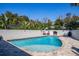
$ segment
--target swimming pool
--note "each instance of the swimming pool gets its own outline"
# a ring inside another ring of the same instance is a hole
[[[22,48],[26,48],[26,50],[34,52],[34,51],[39,52],[46,52],[53,51],[57,49],[62,46],[62,43],[60,39],[56,36],[42,36],[44,37],[39,37],[29,38],[19,39],[15,40],[17,39],[13,40],[10,40],[9,42],[18,47]]]

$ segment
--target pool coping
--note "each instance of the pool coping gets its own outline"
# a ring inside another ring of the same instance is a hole
[[[36,38],[45,37],[47,36],[38,36],[36,37],[31,37],[23,38],[19,38],[8,40],[6,41],[13,41],[18,40],[22,40],[25,39],[23,40],[27,39]]]
[[[51,35],[46,35],[42,36],[32,37],[23,38],[19,38],[7,40],[8,41],[14,41],[17,40],[15,41],[21,40],[25,39],[23,40],[27,39],[38,38],[43,37],[50,36],[54,37]],[[61,36],[56,36],[59,37]]]

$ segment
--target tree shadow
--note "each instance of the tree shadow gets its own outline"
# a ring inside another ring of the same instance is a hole
[[[31,55],[16,47],[2,39],[2,37],[0,37],[0,56],[31,56]]]

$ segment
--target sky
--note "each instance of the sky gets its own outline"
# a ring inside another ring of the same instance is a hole
[[[42,20],[44,18],[48,18],[52,20],[52,21],[56,20],[59,16],[63,16],[62,17],[66,15],[66,13],[69,13],[74,14],[78,16],[79,16],[79,7],[72,6],[68,3],[0,3],[0,14],[3,13],[7,12],[5,11],[10,11],[14,13],[17,13],[19,15],[25,15],[29,17],[31,19],[37,20],[36,19]]]

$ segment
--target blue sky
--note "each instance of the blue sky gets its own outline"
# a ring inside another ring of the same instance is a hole
[[[42,18],[46,18],[46,17],[52,20],[53,22],[57,17],[61,16],[65,16],[66,13],[71,13],[79,16],[79,7],[74,7],[67,3],[3,3],[1,4],[0,2],[0,13],[3,13],[7,11],[12,11],[10,12],[16,13],[20,15],[25,15],[29,17],[31,19],[40,19],[41,21]]]

